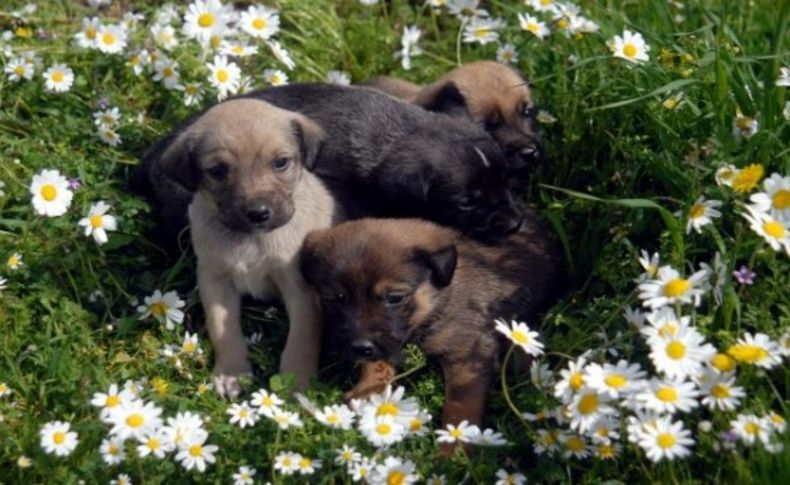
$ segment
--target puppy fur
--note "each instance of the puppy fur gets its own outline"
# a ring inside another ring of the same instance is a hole
[[[344,223],[331,229],[313,232],[305,240],[301,261],[302,274],[320,295],[326,329],[342,354],[367,363],[363,367],[363,380],[389,373],[391,378],[393,366],[397,365],[402,345],[414,341],[429,356],[437,359],[443,370],[445,381],[445,401],[442,420],[445,425],[466,420],[479,425],[483,416],[486,397],[504,341],[494,328],[495,318],[518,318],[533,322],[549,301],[559,282],[561,261],[557,245],[533,214],[527,214],[524,226],[519,232],[497,245],[483,245],[450,229],[417,219],[366,219]],[[378,391],[374,386],[364,388],[364,392]]]
[[[241,296],[247,294],[259,299],[283,299],[291,326],[279,366],[282,372],[294,372],[298,388],[304,388],[317,370],[322,326],[318,300],[299,272],[298,252],[306,234],[315,229],[327,228],[341,220],[342,215],[333,197],[321,181],[306,169],[314,163],[317,151],[325,135],[317,125],[303,115],[283,110],[257,99],[236,99],[215,106],[177,129],[174,136],[168,137],[156,161],[156,169],[192,198],[188,211],[193,244],[198,260],[197,271],[199,292],[206,316],[206,324],[215,353],[214,378],[216,391],[234,398],[240,391],[239,377],[252,372],[240,326]],[[183,203],[183,193],[176,193],[178,203]]]
[[[371,80],[367,85],[430,110],[445,113],[452,116],[467,117],[485,127],[505,151],[510,177],[521,178],[541,159],[540,139],[537,133],[535,118],[536,112],[530,87],[527,80],[515,69],[495,61],[477,61],[453,69],[434,83],[424,87],[397,78],[381,77]]]

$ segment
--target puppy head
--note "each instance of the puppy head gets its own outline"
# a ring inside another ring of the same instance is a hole
[[[467,116],[484,126],[504,149],[507,159],[509,172],[514,175],[522,175],[538,162],[541,156],[540,142],[535,121],[536,112],[529,84],[517,71],[501,63],[490,61],[481,61],[464,65],[453,70],[436,82],[428,86],[417,96],[416,103],[429,110],[442,112],[455,116]]]
[[[218,104],[207,111],[178,136],[162,156],[161,164],[165,174],[191,191],[203,191],[216,208],[219,221],[231,231],[247,233],[261,230],[270,231],[288,223],[295,210],[293,195],[304,168],[312,168],[323,137],[323,132],[314,122],[299,114],[280,109],[260,100],[238,99]]]
[[[357,360],[386,359],[393,362],[399,359],[401,348],[416,327],[425,322],[441,302],[443,291],[452,281],[457,261],[454,233],[424,221],[412,219],[363,219],[342,224],[331,229],[313,232],[306,238],[301,254],[301,270],[304,277],[317,291],[320,296],[324,319],[334,345],[342,354]]]

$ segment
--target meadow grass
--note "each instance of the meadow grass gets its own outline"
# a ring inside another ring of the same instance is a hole
[[[333,464],[335,451],[345,442],[372,456],[374,449],[355,431],[334,432],[306,417],[304,428],[280,432],[268,421],[243,430],[228,422],[227,403],[203,386],[210,382],[212,357],[195,292],[194,258],[188,250],[176,260],[155,244],[155,217],[147,203],[129,191],[129,175],[145,149],[198,107],[185,107],[181,93],[166,90],[147,73],[137,77],[125,63],[132,47],[119,57],[74,47],[72,38],[82,19],[97,12],[76,2],[41,1],[24,22],[10,14],[25,4],[13,1],[0,8],[0,27],[15,34],[4,41],[15,55],[31,49],[45,61],[32,81],[14,82],[0,77],[0,178],[5,184],[0,202],[0,259],[20,252],[24,263],[18,270],[0,269],[7,282],[0,295],[0,381],[13,391],[0,399],[0,483],[105,483],[124,471],[135,483],[228,482],[241,464],[255,466],[261,481],[291,482],[270,469],[275,454],[287,449],[324,460],[320,474],[300,481],[330,483],[351,481],[344,468]],[[775,86],[781,67],[790,64],[789,1],[641,2],[614,0],[580,3],[583,14],[599,24],[601,33],[567,37],[558,31],[543,41],[520,29],[516,15],[527,10],[521,2],[491,1],[484,6],[507,21],[499,41],[513,43],[520,53],[517,67],[529,77],[539,105],[558,120],[542,126],[548,156],[521,195],[526,203],[540,208],[560,238],[568,261],[567,291],[540,322],[528,322],[539,331],[548,353],[540,360],[556,371],[587,350],[598,363],[623,358],[650,367],[643,341],[622,317],[625,306],[639,307],[635,280],[641,272],[637,259],[640,249],[660,253],[662,262],[686,272],[720,252],[728,274],[745,264],[757,273],[754,285],[740,285],[729,276],[719,305],[709,295],[693,315],[695,324],[716,348],[725,349],[746,331],[777,337],[790,328],[789,257],[768,247],[738,214],[747,197],[715,182],[714,174],[721,165],[763,164],[766,174],[790,175],[790,126],[783,113],[789,89]],[[498,468],[519,469],[533,482],[633,483],[786,483],[790,476],[790,448],[772,454],[757,446],[723,450],[720,436],[737,412],[696,411],[683,419],[696,441],[689,459],[652,464],[638,447],[621,439],[625,451],[611,461],[540,456],[532,450],[542,423],[523,421],[511,408],[531,413],[557,404],[551,393],[537,388],[523,369],[509,365],[490,394],[486,425],[503,432],[511,445],[442,459],[433,437],[410,439],[394,446],[390,453],[413,459],[422,477],[445,473],[449,484],[461,481],[491,483]],[[266,3],[281,10],[282,30],[277,36],[296,61],[290,81],[322,81],[330,68],[348,72],[356,83],[387,72],[424,84],[463,62],[495,58],[497,44],[473,45],[458,42],[459,20],[418,2],[394,1],[368,7],[356,1],[284,0]],[[130,379],[147,379],[145,396],[171,413],[188,409],[209,418],[210,442],[219,446],[217,462],[204,473],[186,472],[174,461],[130,457],[116,468],[103,463],[97,448],[108,431],[89,402],[93,394]],[[282,310],[251,303],[244,308],[244,334],[263,332],[262,340],[250,347],[257,374],[253,389],[262,386],[287,395],[287,381],[274,376],[288,327]],[[737,382],[748,391],[739,411],[788,413],[790,376],[784,363],[770,371],[739,365]],[[81,182],[67,214],[47,219],[34,213],[28,188],[33,175],[49,167]],[[444,389],[438,370],[410,347],[400,384],[436,417],[440,414]],[[175,290],[187,300],[186,321],[174,331],[138,317],[134,306],[156,289]],[[120,223],[106,245],[96,246],[75,224],[96,200],[107,200]],[[337,402],[354,381],[349,366],[328,360],[309,397],[323,405]],[[39,444],[39,429],[53,420],[69,421],[79,434],[79,447],[65,459],[45,454]],[[627,29],[641,32],[651,49],[649,62],[636,66],[611,56],[605,41]],[[112,148],[99,139],[92,119],[101,98],[121,110],[121,144]],[[700,233],[685,233],[685,213],[700,195],[723,202],[722,215]],[[176,369],[159,355],[164,344],[180,344],[184,329],[199,333],[204,354]],[[131,46],[152,45],[145,27],[159,6],[151,2],[117,2],[97,14],[113,23],[131,6],[147,18],[131,37]],[[56,61],[68,64],[77,73],[73,88],[63,95],[44,92],[41,71]],[[207,73],[199,46],[184,40],[174,53],[185,79],[203,80]],[[417,25],[424,31],[411,70],[404,70],[395,55],[404,25]],[[237,61],[261,88],[263,68],[281,67],[264,47],[258,55]],[[749,139],[732,135],[737,110],[759,121],[759,130]],[[682,94],[680,105],[670,110],[663,101]],[[700,420],[711,421],[713,432],[697,432]],[[18,466],[22,455],[32,459],[31,467]],[[209,91],[202,105],[215,102]]]

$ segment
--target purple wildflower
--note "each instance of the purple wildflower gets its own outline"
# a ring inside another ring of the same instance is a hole
[[[81,183],[80,179],[75,177],[68,180],[68,188],[73,191],[75,191],[81,187]]]
[[[733,275],[740,284],[747,285],[752,285],[757,274],[743,264],[740,269],[733,272]]]

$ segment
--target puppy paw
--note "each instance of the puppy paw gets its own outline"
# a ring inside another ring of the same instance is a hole
[[[349,391],[344,394],[344,398],[347,402],[353,399],[362,399],[367,397],[372,394],[382,392],[386,387],[394,378],[397,370],[390,364],[384,361],[377,361],[363,364],[361,377],[358,383]]]
[[[213,382],[215,391],[221,396],[234,401],[241,393],[244,386],[252,381],[252,372],[245,372],[237,374],[225,374],[215,372],[213,376]]]

